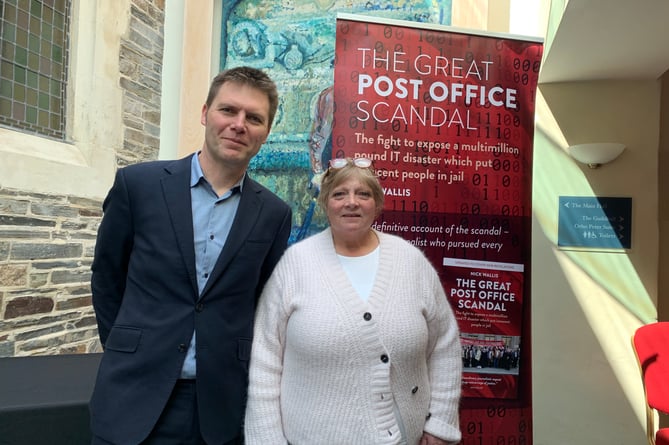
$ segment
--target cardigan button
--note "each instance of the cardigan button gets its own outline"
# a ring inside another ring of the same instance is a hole
[[[413,395],[414,394],[418,391],[418,386],[414,386],[411,391]]]
[[[363,316],[364,320],[369,321],[370,321],[372,317],[371,313],[367,312],[365,312]]]
[[[382,354],[380,358],[380,359],[383,363],[387,363],[389,361],[389,357],[385,354]]]

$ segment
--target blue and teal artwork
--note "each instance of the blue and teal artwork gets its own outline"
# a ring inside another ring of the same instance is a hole
[[[290,204],[293,210],[293,228],[289,242],[293,243],[326,227],[327,223],[323,213],[315,203],[319,187],[311,182],[314,175],[321,173],[332,155],[330,142],[333,105],[332,92],[336,21],[337,12],[392,19],[450,25],[452,0],[404,0],[382,1],[322,0],[291,0],[278,2],[274,0],[227,0],[222,3],[220,70],[244,64],[262,69],[274,79],[279,90],[280,103],[271,134],[263,148],[250,165],[250,174]]]

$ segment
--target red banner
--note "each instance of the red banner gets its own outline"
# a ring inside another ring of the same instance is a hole
[[[531,443],[530,297],[530,280],[532,152],[534,125],[534,104],[543,44],[508,36],[471,34],[436,25],[340,15],[337,24],[334,94],[333,157],[365,157],[372,158],[386,195],[385,210],[374,225],[381,231],[397,234],[422,249],[438,271],[461,330],[464,364],[462,425],[465,443],[495,443]]]

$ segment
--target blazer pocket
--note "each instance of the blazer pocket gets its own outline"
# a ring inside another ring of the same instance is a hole
[[[107,349],[122,352],[126,352],[130,353],[136,351],[140,341],[142,330],[138,328],[123,326],[113,326],[104,346]]]

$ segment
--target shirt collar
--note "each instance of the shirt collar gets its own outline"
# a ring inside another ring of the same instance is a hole
[[[191,165],[191,175],[190,186],[191,188],[195,187],[202,181],[208,182],[206,178],[203,173],[199,159],[200,150],[193,155]],[[238,188],[240,193],[242,192],[244,181],[246,176],[246,172],[242,177],[231,189],[232,190]]]

